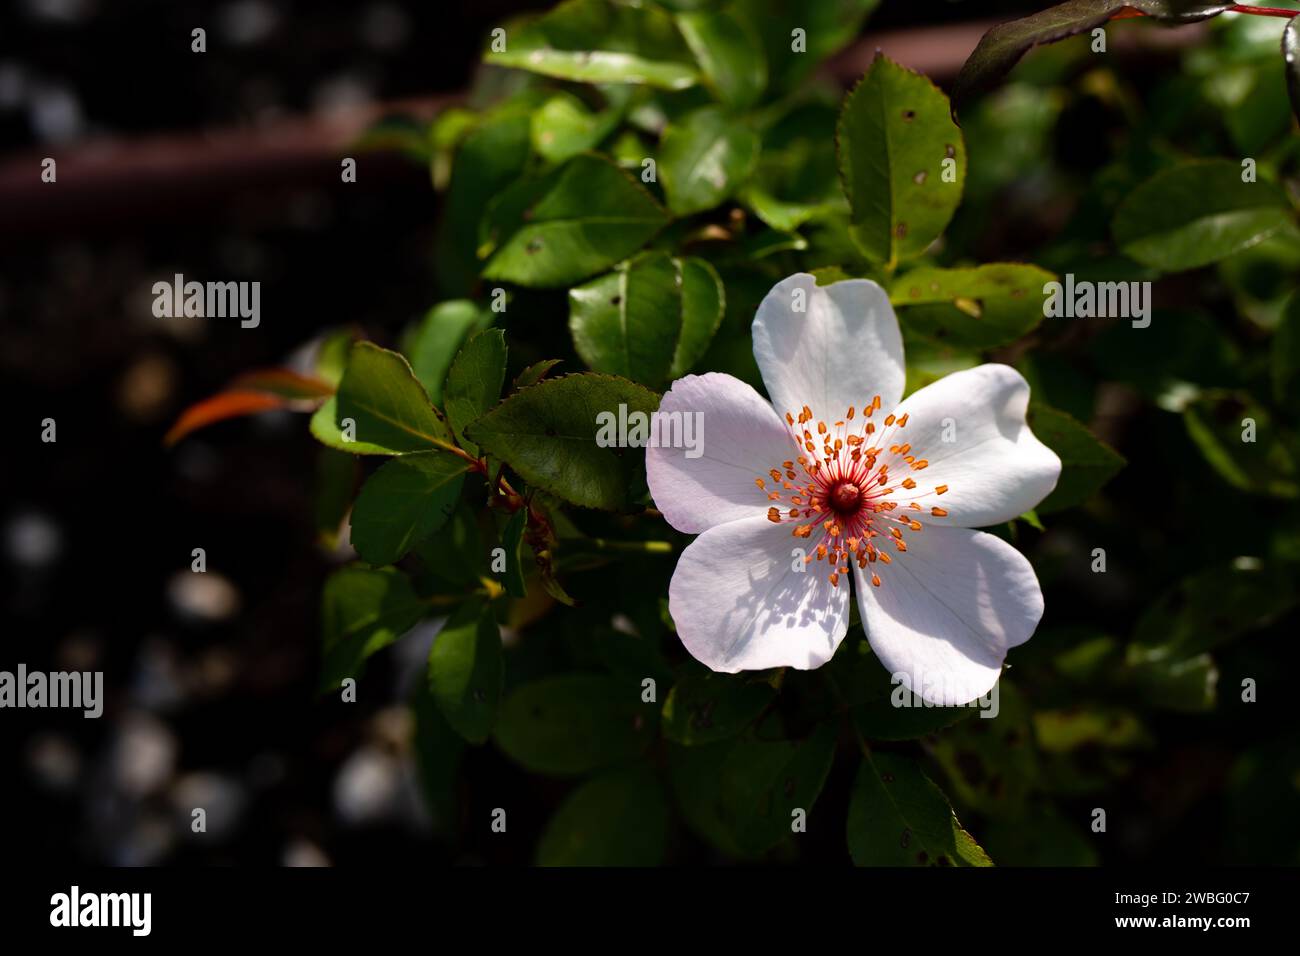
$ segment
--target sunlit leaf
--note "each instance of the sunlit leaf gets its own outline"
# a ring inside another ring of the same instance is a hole
[[[591,83],[634,83],[675,90],[695,85],[700,76],[685,45],[668,15],[653,6],[636,6],[604,0],[568,0],[542,16],[506,31],[504,49],[488,49],[484,54],[485,63],[519,68],[566,80]]]
[[[760,140],[757,132],[744,122],[715,107],[706,107],[688,114],[682,121],[669,125],[660,143],[659,168],[670,209],[680,217],[715,207],[735,193],[746,181],[754,169],[759,155]]]
[[[509,281],[528,286],[553,287],[569,285],[606,268],[634,253],[664,225],[668,217],[656,200],[629,175],[607,160],[591,155],[583,155],[537,179],[521,181],[498,198],[484,222],[481,256],[490,257],[482,272],[485,278]]]
[[[879,263],[893,263],[922,253],[944,230],[961,200],[966,170],[966,153],[962,134],[951,118],[947,97],[927,78],[878,55],[867,74],[844,101],[837,132],[840,177],[852,211],[851,230],[854,241],[867,257]]]

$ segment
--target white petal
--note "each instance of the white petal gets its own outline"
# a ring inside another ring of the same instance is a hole
[[[1001,364],[987,364],[949,375],[909,396],[899,407],[898,414],[908,416],[907,425],[888,440],[911,443],[913,454],[928,460],[928,468],[910,474],[925,491],[944,484],[949,489],[939,498],[928,494],[922,501],[927,512],[936,503],[948,511],[948,517],[930,520],[960,527],[984,527],[1013,519],[1038,505],[1055,487],[1062,467],[1059,458],[1033,435],[1025,421],[1030,386],[1016,370]]]
[[[869,643],[886,668],[906,686],[933,704],[952,705],[968,703],[988,692],[997,681],[1008,649],[1029,640],[1042,616],[1044,604],[1038,581],[1030,562],[1009,544],[990,534],[961,528],[933,526],[907,536],[907,553],[892,552],[893,563],[882,567],[878,561],[855,573],[860,612]],[[869,581],[874,570],[880,575],[882,585],[876,588]]]
[[[707,530],[682,553],[669,588],[670,611],[683,644],[694,657],[715,671],[730,673],[786,666],[802,669],[815,668],[829,661],[847,631],[850,583],[845,576],[835,588],[828,582],[825,562],[805,566],[791,552],[802,543],[792,536],[790,524],[777,525],[760,516],[729,523]],[[797,560],[804,571],[792,570]]]
[[[847,280],[818,288],[813,276],[800,273],[783,280],[764,297],[753,324],[754,353],[773,404],[779,413],[798,413],[806,403],[816,418],[831,422],[843,417],[850,406],[862,407],[879,394],[884,408],[891,409],[903,395],[905,376],[900,328],[886,291],[870,280]],[[805,311],[794,311],[801,297]]]
[[[667,433],[665,416],[680,414],[683,427],[672,434],[688,434],[684,425],[690,415],[694,447],[647,447],[647,484],[657,507],[673,527],[685,533],[697,533],[730,521],[765,513],[773,504],[754,481],[762,476],[770,489],[776,487],[768,472],[799,455],[793,436],[768,403],[753,388],[738,379],[718,372],[679,378],[662,398],[659,410],[662,435]]]

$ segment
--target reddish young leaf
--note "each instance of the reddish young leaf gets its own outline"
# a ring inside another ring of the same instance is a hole
[[[164,438],[164,444],[171,446],[190,433],[219,421],[288,406],[292,400],[276,395],[263,392],[245,391],[231,391],[221,393],[192,405],[183,412]]]
[[[231,384],[230,391],[248,391],[265,392],[288,399],[313,399],[327,397],[335,393],[335,387],[328,382],[316,377],[305,375],[284,368],[271,368],[250,371],[239,376]]]

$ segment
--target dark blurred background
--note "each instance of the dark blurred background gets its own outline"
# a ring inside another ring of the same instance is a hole
[[[161,438],[180,410],[249,369],[280,364],[324,328],[352,323],[384,344],[438,299],[430,255],[439,207],[426,171],[389,154],[362,154],[357,184],[340,184],[337,159],[349,137],[397,103],[427,112],[468,86],[484,36],[507,15],[551,5],[544,0],[193,3],[171,0],[8,0],[0,19],[0,375],[7,424],[0,510],[4,623],[0,668],[104,670],[105,716],[91,721],[69,711],[0,712],[6,857],[116,864],[527,862],[539,827],[567,787],[525,776],[488,747],[466,754],[461,814],[485,813],[497,788],[528,794],[509,841],[492,840],[486,827],[432,819],[421,800],[409,752],[408,694],[432,635],[418,634],[373,660],[355,706],[316,697],[319,585],[340,559],[316,545],[311,503],[317,450],[300,417],[285,412],[223,424],[166,450]],[[1235,734],[1208,725],[1195,753],[1157,752],[1128,797],[1149,817],[1138,830],[1107,845],[1106,862],[1232,859],[1214,787],[1232,761]],[[1042,4],[887,0],[859,43],[856,62],[911,28],[934,28],[907,48],[946,83],[985,22]],[[173,275],[262,281],[261,327],[153,319],[150,286]],[[1118,569],[1116,616],[1131,615],[1147,586]],[[813,842],[812,859],[844,861],[842,833]],[[191,834],[189,809],[207,808],[208,834]],[[40,158],[59,160],[58,183],[40,183]],[[206,549],[208,574],[189,573],[192,548]],[[190,53],[190,30],[207,29],[207,53]],[[674,859],[704,859],[708,852],[688,841]],[[57,443],[39,441],[44,418],[57,421]]]

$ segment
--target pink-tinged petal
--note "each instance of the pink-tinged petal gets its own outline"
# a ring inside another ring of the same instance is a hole
[[[906,426],[891,433],[885,443],[909,442],[914,454],[929,462],[925,470],[906,472],[918,485],[917,497],[927,513],[936,505],[947,515],[922,519],[960,527],[984,527],[1011,520],[1036,506],[1055,488],[1062,467],[1058,456],[1034,437],[1025,420],[1030,388],[1018,371],[1001,364],[987,364],[949,375],[909,396],[898,408],[899,419],[906,413]],[[941,496],[931,493],[937,487],[947,488]]]
[[[714,671],[730,673],[787,666],[809,670],[828,662],[846,633],[849,614],[849,583],[846,577],[834,588],[825,575],[825,562],[805,566],[794,552],[802,543],[791,536],[789,525],[777,525],[762,517],[752,517],[714,527],[698,537],[681,555],[669,588],[669,607],[681,641],[694,657]]]
[[[800,273],[783,280],[766,295],[753,322],[754,354],[776,411],[796,415],[807,404],[816,418],[830,422],[843,418],[849,406],[864,407],[878,394],[886,411],[896,405],[903,393],[905,378],[902,340],[898,321],[884,289],[869,280],[846,280],[819,288],[811,275]]]
[[[757,486],[756,479],[763,478],[769,488],[775,486],[768,472],[799,455],[791,433],[769,405],[753,388],[728,374],[711,373],[679,379],[663,397],[659,410],[661,435],[676,414],[684,425],[672,434],[693,435],[695,447],[647,447],[647,483],[656,506],[675,529],[688,533],[698,533],[727,522],[766,513],[771,504],[765,491]],[[693,431],[687,432],[686,417],[691,417]]]
[[[894,559],[887,566],[878,561],[854,572],[860,612],[869,643],[887,670],[915,693],[936,705],[957,705],[971,702],[988,692],[998,680],[1007,650],[1030,639],[1043,613],[1044,602],[1036,575],[1028,560],[1009,544],[990,534],[961,528],[932,526],[908,535],[906,553],[881,545]],[[882,579],[879,588],[870,583],[874,572]]]

